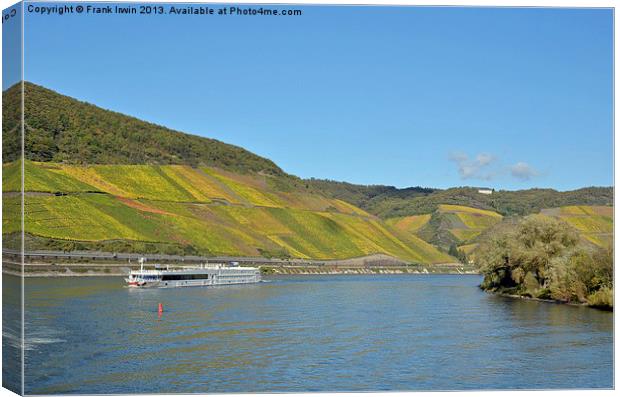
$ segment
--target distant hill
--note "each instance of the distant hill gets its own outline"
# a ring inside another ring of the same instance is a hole
[[[336,198],[350,202],[358,207],[367,209],[376,214],[386,218],[408,215],[413,215],[415,213],[395,214],[398,208],[392,208],[392,202],[402,204],[410,201],[415,198],[425,197],[441,190],[437,189],[417,187],[412,187],[400,189],[392,186],[380,185],[360,185],[329,180],[311,178],[304,181],[309,187],[315,191],[321,192],[331,197]],[[415,214],[431,213],[434,209],[427,211],[420,211]]]
[[[604,247],[613,245],[613,207],[603,206],[587,206],[581,205],[579,206],[568,206],[557,208],[545,209],[541,211],[541,215],[557,218],[567,223],[579,231],[581,238],[595,245]]]
[[[476,249],[479,244],[489,240],[493,237],[501,234],[522,222],[524,218],[539,217],[550,217],[564,222],[576,230],[580,238],[582,245],[602,248],[613,247],[613,207],[609,206],[592,206],[581,205],[577,206],[567,206],[543,209],[538,213],[529,215],[525,217],[519,216],[504,217],[501,221],[485,229],[476,237],[466,245],[460,245],[458,249],[470,255],[470,259],[475,259],[477,253]]]
[[[215,140],[176,131],[73,99],[32,83],[26,82],[24,99],[25,105],[25,154],[27,159],[35,161],[81,164],[140,164],[163,165],[171,164],[215,166],[240,173],[260,172],[272,175],[284,175],[283,171],[271,161],[241,148]],[[3,91],[3,162],[10,162],[16,159],[19,146],[19,135],[15,131],[20,119],[20,84]]]
[[[429,188],[416,187],[400,189],[390,186],[376,185],[364,186],[326,180],[318,180],[312,179],[307,181],[310,186],[328,195],[351,203],[365,210],[382,218],[393,218],[434,213],[442,204],[458,205],[485,210],[495,211],[502,215],[524,215],[536,213],[545,208],[573,205],[603,205],[608,206],[613,204],[613,187],[587,187],[571,191],[561,192],[551,189],[533,189],[514,191],[499,190],[490,195],[479,193],[477,188],[469,187],[459,187],[442,190]]]
[[[436,246],[445,251],[449,251],[451,247],[457,248],[464,246],[475,244],[477,237],[483,232],[494,225],[502,221],[503,216],[493,211],[485,210],[457,205],[441,204],[432,214],[416,215],[387,219],[386,223],[402,231],[411,233]],[[464,248],[467,252],[470,247]]]

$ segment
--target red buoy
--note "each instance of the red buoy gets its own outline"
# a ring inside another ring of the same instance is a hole
[[[159,314],[163,313],[163,305],[164,304],[160,303],[158,305],[158,313],[161,313]]]

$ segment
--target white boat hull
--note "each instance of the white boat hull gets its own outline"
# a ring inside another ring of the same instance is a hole
[[[187,287],[228,285],[256,283],[261,281],[261,277],[259,269],[251,267],[231,267],[207,265],[199,267],[188,267],[160,270],[146,270],[132,271],[125,280],[128,286],[134,288],[164,288]]]

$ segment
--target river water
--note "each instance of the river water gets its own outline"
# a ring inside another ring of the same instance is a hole
[[[513,299],[486,294],[477,288],[482,278],[472,275],[348,275],[344,276],[276,276],[261,284],[204,288],[149,289],[140,290],[124,288],[121,277],[25,279],[26,394],[182,392],[258,392],[505,389],[613,388],[613,314],[595,309]],[[4,275],[4,289],[10,291],[20,279]],[[11,359],[11,338],[4,338],[4,360]],[[165,312],[159,317],[156,305],[163,303]],[[5,337],[12,332],[5,327]]]

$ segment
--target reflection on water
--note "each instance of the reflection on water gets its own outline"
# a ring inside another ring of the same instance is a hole
[[[121,278],[26,279],[26,333],[30,349],[26,353],[26,393],[64,393],[213,392],[411,390],[583,388],[612,388],[613,314],[592,309],[509,299],[483,293],[475,286],[481,281],[478,276],[392,275],[388,276],[338,276],[272,277],[271,282],[252,285],[198,288],[136,290],[123,288]],[[157,303],[165,304],[161,319],[157,313]]]

